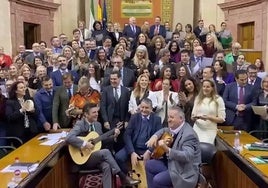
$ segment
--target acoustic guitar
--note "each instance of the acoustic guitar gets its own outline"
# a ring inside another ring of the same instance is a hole
[[[85,163],[89,158],[93,152],[100,150],[102,145],[101,141],[106,139],[110,137],[109,136],[113,135],[115,128],[101,135],[94,131],[91,131],[87,136],[83,137],[82,136],[78,137],[84,141],[91,141],[94,146],[95,147],[91,150],[85,148],[81,149],[82,148],[77,148],[69,144],[68,148],[72,159],[76,164],[81,165]],[[116,127],[116,128],[120,129],[124,127],[120,123],[120,125]]]

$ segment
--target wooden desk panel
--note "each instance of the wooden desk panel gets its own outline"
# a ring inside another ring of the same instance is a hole
[[[216,158],[214,164],[216,175],[216,181],[219,188],[247,188],[268,187],[268,177],[267,179],[268,171],[268,164],[256,164],[252,162],[249,158],[253,156],[259,156],[268,154],[268,152],[264,151],[249,151],[245,149],[238,154],[233,148],[233,143],[235,135],[231,134],[218,133],[217,139],[217,147],[219,150],[217,153]],[[240,135],[240,141],[242,145],[258,141],[258,139],[252,136],[245,132]]]
[[[14,163],[16,157],[19,157],[20,162],[39,162],[39,166],[36,171],[30,174],[30,175],[26,173],[22,173],[22,177],[23,179],[20,184],[22,187],[24,186],[36,176],[37,176],[40,171],[45,167],[46,167],[48,163],[59,150],[63,147],[64,143],[52,146],[44,146],[40,145],[40,141],[37,140],[37,138],[42,135],[37,136],[21,146],[0,160],[0,169],[2,169],[9,165]],[[0,188],[8,187],[7,186],[8,182],[10,181],[13,176],[13,173],[0,173]]]

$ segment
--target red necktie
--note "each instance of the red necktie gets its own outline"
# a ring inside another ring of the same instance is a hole
[[[240,104],[244,104],[244,90],[243,92],[244,88],[245,87],[239,87],[239,99],[238,103]]]

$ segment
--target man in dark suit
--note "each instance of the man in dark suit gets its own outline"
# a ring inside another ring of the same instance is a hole
[[[52,111],[53,129],[56,130],[61,127],[62,128],[68,128],[72,126],[71,124],[71,120],[66,114],[66,110],[68,109],[69,105],[69,101],[72,95],[76,93],[78,88],[77,89],[77,85],[74,85],[73,80],[73,76],[69,73],[67,73],[62,76],[63,84],[63,86],[58,87],[54,96],[53,103]]]
[[[149,34],[149,38],[151,38],[151,39],[155,36],[160,35],[164,38],[166,38],[166,30],[164,25],[161,25],[161,18],[160,16],[156,16],[155,21],[155,25],[152,25],[150,28]]]
[[[193,33],[194,31],[195,36],[200,39],[201,42],[204,43],[206,42],[206,36],[208,32],[208,29],[204,27],[204,21],[200,19],[199,21],[198,19],[198,26],[194,28]]]
[[[256,100],[254,88],[253,86],[248,84],[248,80],[247,73],[245,70],[237,70],[235,74],[235,76],[236,82],[231,83],[227,85],[226,85],[223,97],[225,103],[226,111],[226,120],[225,124],[228,125],[233,125],[235,130],[242,130],[249,131],[251,130],[252,110],[252,105],[256,105]]]
[[[25,57],[25,61],[30,65],[33,65],[34,63],[34,58],[37,56],[41,57],[42,60],[44,60],[44,53],[43,55],[40,51],[40,44],[38,43],[33,43],[32,46],[32,50],[34,51]]]
[[[258,72],[256,65],[252,64],[250,64],[247,68],[248,80],[248,84],[252,85],[253,86],[255,90],[260,90],[261,88],[261,83],[262,79],[257,76],[257,72]]]
[[[112,71],[110,75],[110,81],[111,85],[104,88],[103,90],[101,102],[100,107],[102,118],[104,123],[104,127],[108,130],[122,124],[126,127],[129,120],[128,105],[130,97],[130,93],[128,89],[120,84],[120,81],[121,77],[120,72],[116,71]],[[121,149],[123,145],[123,138],[124,137],[120,136],[118,142],[116,145],[117,148],[113,148],[116,149],[114,150]]]
[[[155,159],[149,160],[151,153],[148,149],[143,156],[144,158],[147,181],[148,188],[155,188],[172,187],[177,188],[181,187],[186,188],[191,188],[196,187],[199,175],[199,165],[201,162],[201,153],[199,145],[199,141],[197,136],[195,132],[189,124],[185,121],[185,117],[183,111],[178,107],[171,107],[168,111],[168,128],[163,128],[158,131],[151,137],[147,143],[147,147],[156,147],[157,145],[163,148],[165,152],[162,159]],[[164,133],[168,133],[173,135],[173,142],[169,145],[162,139],[159,140]]]
[[[114,65],[114,68],[110,68],[106,70],[105,71],[104,75],[103,86],[107,86],[110,85],[110,75],[114,70],[119,71],[121,76],[120,80],[120,84],[123,86],[127,87],[130,90],[132,90],[135,82],[136,80],[135,76],[134,71],[126,67],[124,67],[124,62],[121,56],[117,55],[115,55],[111,60]]]
[[[145,144],[148,139],[157,131],[162,128],[161,122],[161,118],[156,115],[152,112],[153,108],[151,99],[146,98],[141,101],[140,106],[140,113],[137,113],[132,116],[127,127],[124,135],[125,147],[120,150],[120,151],[116,153],[115,158],[116,160],[123,172],[127,173],[128,171],[127,163],[126,162],[129,158],[130,155],[131,157],[131,161],[132,167],[136,166],[137,162],[148,148],[147,148]]]
[[[98,168],[103,172],[102,180],[103,184],[103,188],[112,188],[112,174],[118,174],[120,178],[123,185],[131,186],[136,185],[141,181],[135,180],[127,176],[123,173],[114,159],[110,151],[106,149],[101,149],[101,150],[93,152],[90,156],[88,160],[84,165],[85,168],[90,169],[94,169]],[[90,151],[94,148],[94,144],[90,141],[85,141],[77,137],[82,134],[87,134],[92,131],[96,131],[100,136],[102,133],[102,128],[101,123],[97,122],[98,116],[98,112],[99,108],[94,104],[88,103],[83,108],[84,119],[77,121],[73,129],[71,130],[66,138],[67,143],[68,143],[79,149],[86,148]],[[120,133],[119,129],[115,129],[113,134],[115,139]]]
[[[52,114],[53,98],[55,91],[53,88],[53,84],[52,79],[48,76],[46,76],[41,79],[42,88],[35,94],[34,99],[34,100],[39,111],[38,119],[38,123],[39,127],[38,127],[41,131],[42,133],[45,129],[45,131],[49,131],[52,127]]]
[[[137,40],[138,36],[141,32],[141,28],[140,27],[136,25],[136,18],[134,17],[130,17],[129,19],[129,23],[128,25],[124,27],[123,34],[123,36],[127,38],[131,41],[132,45],[135,45],[136,43],[136,38]]]
[[[53,72],[52,71],[50,77],[51,77],[53,81],[53,84],[56,88],[57,86],[61,86],[63,85],[62,76],[63,75],[69,72],[70,72],[70,74],[75,78],[73,79],[75,84],[77,84],[79,79],[79,76],[76,71],[69,71],[67,67],[68,67],[68,63],[66,57],[62,55],[59,55],[57,59],[58,62],[60,66],[59,65],[59,69]]]

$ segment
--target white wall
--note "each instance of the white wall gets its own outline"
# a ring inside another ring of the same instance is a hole
[[[1,17],[0,28],[0,46],[3,46],[4,48],[5,53],[11,55],[12,53],[11,33],[11,26],[10,9],[10,4],[9,0],[1,0],[1,4],[0,19]]]
[[[173,30],[178,22],[182,23],[183,27],[187,24],[193,24],[194,8],[194,0],[174,0],[173,20]]]
[[[220,29],[220,25],[223,20],[224,22],[224,14],[222,10],[221,10],[217,4],[222,3],[224,3],[224,0],[200,0],[200,8],[201,18],[199,18],[204,20],[205,27],[206,25],[207,27],[211,24],[214,24],[218,30]]]
[[[54,18],[54,33],[55,35],[59,35],[60,33],[64,33],[68,36],[69,40],[71,40],[72,34],[72,30],[76,28],[77,28],[77,21],[79,13],[78,14],[79,8],[79,0],[54,0],[55,4],[56,3],[62,4],[61,5],[55,13]]]

